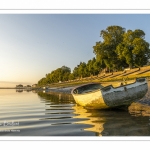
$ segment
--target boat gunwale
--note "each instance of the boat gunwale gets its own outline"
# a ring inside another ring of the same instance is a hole
[[[125,85],[121,85],[117,87],[115,87],[111,84],[107,86],[103,87],[99,89],[93,90],[91,91],[78,94],[79,93],[73,93],[74,90],[81,87],[88,85],[95,84],[102,84],[100,83],[90,83],[86,84],[76,87],[73,89],[72,88],[71,94],[73,95],[77,95],[75,96],[80,95],[85,95],[97,92],[98,91],[103,91],[103,92],[109,87],[113,89],[118,89],[122,87],[126,87],[130,85],[134,84],[138,82],[146,82],[145,85],[147,82],[146,78],[142,78],[144,77],[140,78],[136,78],[136,80],[132,83],[127,84]],[[144,79],[144,81],[137,81],[140,79]]]
[[[85,95],[97,92],[98,91],[100,91],[100,89],[95,89],[97,90],[93,90],[91,91],[78,94],[77,92],[77,94],[73,93],[72,95],[76,95],[77,96],[81,95]]]
[[[76,94],[72,92],[74,91],[74,90],[78,88],[83,87],[87,85],[101,85],[101,83],[97,83],[91,82],[93,83],[84,84],[76,87],[72,89],[71,94],[74,95],[79,95],[91,93],[97,91],[101,90],[99,89],[94,90],[87,92],[78,94],[77,92]],[[103,86],[102,88],[104,88]]]
[[[111,84],[107,86],[102,88],[103,89],[110,87],[113,87],[111,88],[116,89],[122,87],[126,87],[126,86],[134,84],[138,82],[145,82],[145,80],[146,82],[146,78],[138,78],[133,82],[128,84],[122,85],[115,87]],[[139,79],[145,79],[144,81],[136,81]]]

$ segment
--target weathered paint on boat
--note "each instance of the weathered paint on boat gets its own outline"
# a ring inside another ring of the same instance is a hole
[[[133,83],[129,84],[120,86],[115,88],[111,85],[104,87],[100,86],[100,84],[96,83],[92,83],[78,87],[74,88],[71,92],[77,104],[87,108],[90,109],[103,109],[117,107],[125,106],[129,106],[131,103],[144,97],[148,90],[147,80],[144,78],[139,78]],[[93,87],[95,86],[96,88],[94,89]],[[99,89],[98,87],[99,85]]]

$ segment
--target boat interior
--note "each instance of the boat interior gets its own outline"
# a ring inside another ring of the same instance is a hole
[[[103,87],[101,84],[97,83],[92,83],[90,84],[83,85],[79,87],[78,87],[73,90],[73,94],[81,94],[90,92],[104,88]]]
[[[105,87],[103,86],[99,83],[91,83],[80,86],[74,89],[73,89],[72,93],[75,94],[82,94],[90,92],[97,90],[98,90],[102,89],[100,90],[107,92],[105,91],[109,91],[111,88],[115,89],[119,88],[123,86],[125,87],[125,86],[133,84],[137,82],[143,82],[147,79],[143,78],[137,78],[135,82],[128,84],[121,84],[121,85],[117,87],[113,87],[113,85],[109,85]]]

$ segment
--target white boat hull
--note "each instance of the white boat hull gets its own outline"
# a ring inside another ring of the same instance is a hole
[[[125,85],[115,88],[111,85],[106,87],[104,87],[101,89],[95,90],[90,92],[78,94],[74,94],[74,90],[79,88],[76,88],[72,90],[72,94],[77,104],[87,108],[90,109],[102,109],[118,107],[125,106],[129,106],[131,103],[136,101],[144,97],[148,90],[148,87],[146,79],[145,80],[141,82],[137,81],[136,82],[131,84]]]

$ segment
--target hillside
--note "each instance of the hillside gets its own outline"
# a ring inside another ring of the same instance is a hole
[[[111,81],[111,84],[117,84],[117,85],[121,83],[124,79],[128,82],[132,82],[134,80],[139,77],[147,77],[145,78],[150,79],[150,66],[145,66],[147,67],[136,68],[130,70],[126,70],[124,73],[124,71],[120,71],[112,73],[100,74],[97,76],[93,76],[79,79],[73,80],[68,81],[59,83],[55,83],[47,85],[47,86],[52,87],[63,87],[74,86],[86,83],[93,82],[99,82],[103,84],[110,84]]]

